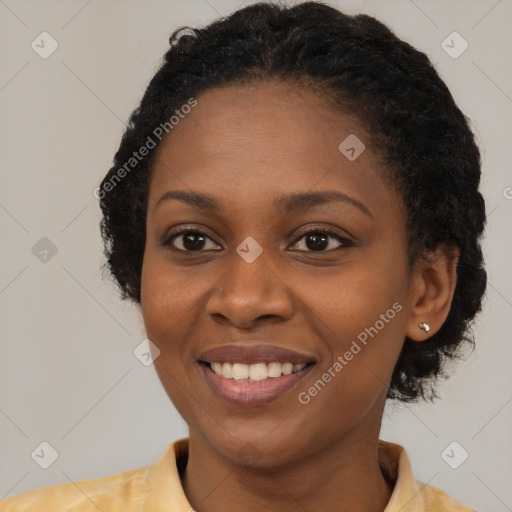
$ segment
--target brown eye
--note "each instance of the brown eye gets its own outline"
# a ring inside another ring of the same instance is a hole
[[[196,252],[204,250],[216,250],[215,247],[206,247],[209,241],[218,248],[216,243],[203,231],[196,229],[192,229],[188,229],[182,230],[168,236],[164,241],[162,245],[169,247],[174,250],[186,252]]]
[[[294,245],[298,244],[302,240],[304,239],[304,246],[307,248],[298,250],[305,250],[308,252],[325,252],[354,245],[351,241],[341,236],[335,232],[325,229],[314,229],[302,234],[298,241]],[[333,244],[332,240],[338,242],[338,246],[332,247]]]

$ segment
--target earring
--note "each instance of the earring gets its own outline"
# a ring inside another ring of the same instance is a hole
[[[423,330],[428,333],[429,333],[431,329],[429,324],[425,322],[421,322],[419,325],[419,328]]]

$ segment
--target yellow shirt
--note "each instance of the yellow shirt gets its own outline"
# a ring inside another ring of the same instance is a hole
[[[161,458],[152,465],[100,478],[64,483],[42,488],[0,500],[0,512],[110,512],[114,511],[131,512],[189,512],[193,510],[184,493],[178,471],[185,467],[188,456],[188,439],[184,438],[170,444]],[[379,440],[379,460],[388,477],[395,482],[392,495],[384,512],[477,512],[453,500],[442,490],[414,480],[409,460],[404,448],[399,445]]]

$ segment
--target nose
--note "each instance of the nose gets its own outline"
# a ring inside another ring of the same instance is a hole
[[[277,322],[289,319],[293,313],[293,303],[291,299],[291,292],[285,282],[285,276],[280,273],[276,266],[270,264],[264,250],[260,256],[250,263],[242,258],[238,253],[234,252],[230,268],[217,284],[206,305],[207,313],[216,321],[231,324],[239,328],[249,329],[259,322],[271,320]]]

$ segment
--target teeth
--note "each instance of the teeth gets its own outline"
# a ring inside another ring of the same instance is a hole
[[[298,364],[273,362],[269,363],[256,363],[251,365],[240,363],[225,363],[215,362],[210,365],[212,370],[217,374],[227,379],[233,379],[237,381],[247,381],[251,382],[262,381],[271,378],[279,377],[282,375],[289,375],[303,369],[307,365],[303,363]]]
[[[282,363],[282,368],[281,370],[284,375],[288,375],[292,373],[293,369],[293,364],[291,363],[284,363],[283,365]]]
[[[260,381],[268,378],[268,374],[267,365],[264,363],[259,363],[255,364],[251,364],[249,367],[249,377],[254,381]]]
[[[243,380],[248,378],[249,376],[249,365],[245,364],[238,363],[234,363],[232,367],[232,378],[235,380]]]
[[[277,377],[281,376],[281,364],[277,362],[272,362],[268,364],[268,376],[271,377]]]
[[[221,375],[225,378],[228,379],[232,378],[232,364],[230,363],[224,363],[222,366],[222,370],[221,372],[214,370],[217,373]]]

